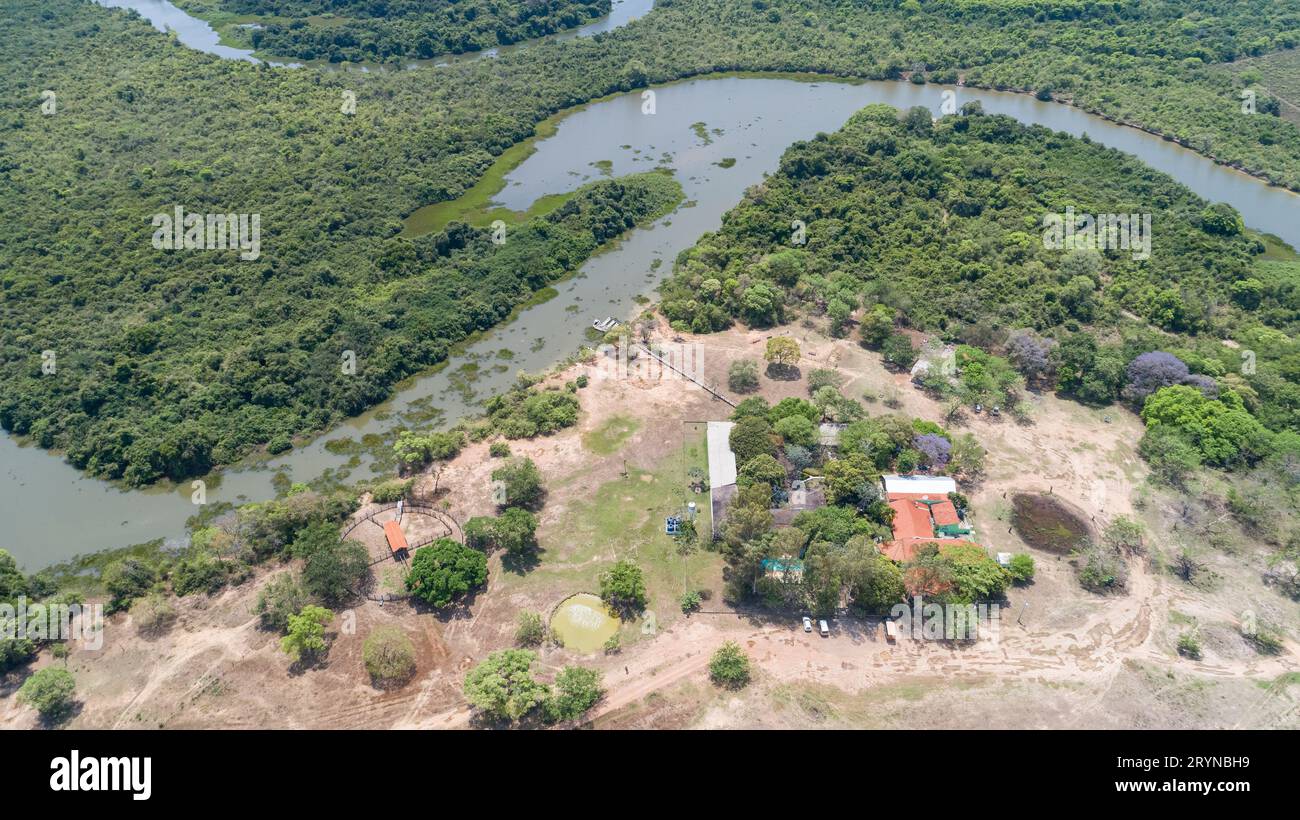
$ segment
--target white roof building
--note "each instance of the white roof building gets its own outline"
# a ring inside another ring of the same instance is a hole
[[[735,456],[729,446],[729,437],[734,422],[711,421],[707,422],[707,443],[710,490],[736,484],[737,480],[737,468]]]
[[[943,498],[948,493],[957,491],[957,484],[952,478],[944,476],[910,475],[882,475],[882,482],[886,496],[896,493],[909,494],[925,494]]]

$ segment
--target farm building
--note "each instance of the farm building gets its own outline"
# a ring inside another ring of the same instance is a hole
[[[707,425],[707,454],[709,473],[709,482],[713,535],[717,534],[725,517],[726,509],[737,494],[737,466],[735,456],[730,447],[729,438],[734,422],[710,421]]]
[[[922,544],[939,543],[943,545],[968,544],[973,542],[961,540],[961,536],[970,535],[972,530],[961,517],[947,493],[956,492],[956,482],[947,477],[886,475],[881,478],[887,502],[894,511],[893,538],[880,546],[881,552],[892,560],[903,562],[914,560]]]
[[[398,521],[393,520],[384,523],[383,528],[386,540],[394,558],[401,560],[408,556],[409,548],[407,541]]]
[[[944,476],[914,475],[883,475],[881,479],[885,495],[904,494],[928,495],[932,497],[946,497],[948,493],[957,491],[957,484],[952,478]]]

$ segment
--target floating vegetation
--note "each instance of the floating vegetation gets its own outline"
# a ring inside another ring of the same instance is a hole
[[[714,163],[717,166],[725,169],[733,167],[736,163],[736,159],[732,157],[725,157],[718,162]]]
[[[705,123],[703,121],[694,123],[690,126],[697,137],[702,141],[704,145],[708,145],[712,143],[712,138]]]
[[[324,449],[331,454],[338,455],[358,454],[362,452],[363,448],[362,443],[350,438],[340,438],[328,440],[324,443]]]

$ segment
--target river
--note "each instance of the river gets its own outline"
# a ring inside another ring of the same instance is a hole
[[[667,164],[685,189],[686,204],[644,229],[634,230],[613,248],[590,259],[576,276],[556,285],[558,296],[525,310],[454,357],[446,367],[404,383],[391,400],[341,424],[313,442],[263,463],[230,467],[207,479],[207,502],[263,500],[274,496],[277,472],[295,481],[308,481],[329,470],[348,469],[349,456],[329,451],[326,441],[384,433],[431,403],[448,423],[477,411],[481,399],[508,386],[518,371],[542,372],[577,350],[593,317],[629,317],[639,310],[637,297],[650,297],[679,252],[719,225],[724,212],[740,199],[745,189],[776,169],[779,158],[790,143],[839,128],[856,110],[875,102],[903,109],[921,105],[938,115],[945,89],[955,92],[957,104],[979,99],[987,113],[999,113],[1076,135],[1131,153],[1210,200],[1232,203],[1251,227],[1272,233],[1300,248],[1300,197],[1223,166],[1158,137],[1057,104],[1024,95],[898,82],[823,82],[778,78],[714,77],[686,81],[656,88],[656,114],[643,115],[641,95],[635,92],[576,109],[506,179],[497,203],[521,211],[542,195],[568,191],[604,173],[619,176]],[[189,483],[130,491],[86,477],[54,455],[0,435],[0,515],[8,524],[1,544],[29,571],[82,553],[184,534],[185,520],[196,512]],[[471,396],[462,391],[464,368],[477,368]],[[100,0],[145,10],[166,2]],[[349,473],[353,481],[371,474],[364,462]],[[511,350],[512,358],[497,358],[500,350]]]

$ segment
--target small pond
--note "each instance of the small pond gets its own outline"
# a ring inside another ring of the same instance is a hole
[[[1049,494],[1017,494],[1012,497],[1012,510],[1011,523],[1022,539],[1031,547],[1061,554],[1069,553],[1091,539],[1091,529],[1086,521],[1070,509],[1058,498]]]
[[[609,639],[617,633],[621,624],[620,619],[612,615],[599,597],[589,593],[580,593],[565,600],[555,611],[550,620],[550,629],[561,638],[566,648],[589,653],[601,650]]]

